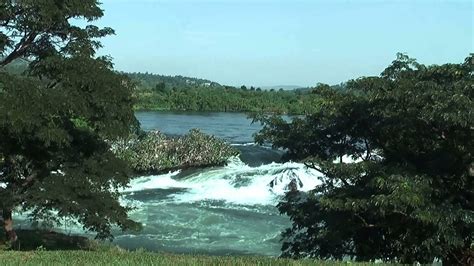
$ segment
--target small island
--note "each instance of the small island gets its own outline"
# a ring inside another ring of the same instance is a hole
[[[231,158],[239,154],[238,150],[225,141],[210,135],[205,134],[197,129],[193,129],[188,134],[178,137],[168,137],[159,131],[143,132],[131,136],[127,138],[115,141],[111,143],[111,147],[114,154],[128,163],[136,175],[154,175],[176,170],[194,168],[200,168],[214,166],[222,166]]]

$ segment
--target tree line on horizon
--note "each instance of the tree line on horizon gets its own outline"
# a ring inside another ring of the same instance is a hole
[[[292,114],[297,115],[311,113],[318,99],[314,93],[312,93],[315,88],[303,88],[291,90],[285,90],[281,88],[277,90],[273,89],[265,90],[251,86],[249,87],[243,85],[239,88],[231,86],[225,86],[218,83],[207,80],[178,76],[168,76],[146,73],[125,73],[135,84],[134,94],[137,99],[135,110],[181,111],[203,111],[226,112],[244,112],[259,113],[257,112],[284,114]],[[336,89],[344,89],[344,83],[330,87]]]
[[[262,89],[258,87],[243,85],[239,88],[220,84],[209,80],[182,76],[169,76],[156,74],[135,72],[131,73],[116,71],[129,79],[128,83],[133,87],[134,105],[134,110],[143,111],[187,111],[210,112],[227,112],[268,113],[298,115],[311,113],[318,100],[314,91],[322,87],[328,86],[337,90],[345,90],[345,83],[330,86],[323,84],[319,84],[312,88],[299,88],[290,90],[278,89]],[[4,68],[6,72],[16,75],[24,75],[30,62],[19,57]]]

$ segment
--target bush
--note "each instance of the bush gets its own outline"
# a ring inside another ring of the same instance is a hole
[[[135,172],[139,174],[154,174],[173,169],[184,168],[223,165],[230,157],[238,155],[238,151],[234,148],[224,141],[213,136],[205,134],[196,129],[191,129],[189,133],[181,137],[168,137],[158,131],[154,131],[132,136],[130,138],[119,141],[112,144],[112,149],[117,156],[127,161]]]

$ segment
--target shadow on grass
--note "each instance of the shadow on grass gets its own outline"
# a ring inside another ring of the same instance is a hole
[[[47,230],[23,230],[15,230],[18,236],[18,240],[11,244],[7,242],[3,232],[0,231],[1,234],[0,239],[0,249],[7,250],[23,251],[42,250],[92,250],[96,249],[97,245],[94,241],[82,236],[78,236],[68,235]]]

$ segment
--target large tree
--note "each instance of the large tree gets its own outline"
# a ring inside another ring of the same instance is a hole
[[[321,86],[313,92],[319,96],[318,112],[289,122],[277,117],[260,118],[264,124],[264,129],[256,136],[259,142],[270,141],[274,146],[287,149],[287,159],[304,160],[309,167],[313,167],[325,174],[322,184],[309,193],[290,191],[279,205],[279,210],[291,218],[293,225],[283,233],[282,256],[293,257],[341,258],[348,256],[358,260],[374,260],[429,263],[440,258],[445,264],[474,263],[473,245],[474,227],[474,105],[473,56],[468,57],[463,63],[425,66],[401,53],[379,77],[365,77],[349,81],[345,90],[336,90]],[[355,160],[350,163],[345,160],[344,155]]]
[[[131,84],[125,77],[114,72],[109,57],[98,57],[95,52],[100,46],[98,38],[114,33],[110,28],[99,28],[89,24],[104,14],[96,0],[0,0],[0,206],[3,214],[4,228],[9,239],[13,241],[17,238],[12,226],[12,210],[25,211],[32,219],[59,222],[61,217],[71,217],[82,223],[85,229],[97,232],[97,238],[111,237],[111,227],[117,225],[124,230],[138,225],[127,217],[128,208],[119,204],[119,189],[127,185],[130,177],[126,164],[111,153],[107,141],[126,135],[138,127],[132,108]],[[7,72],[8,65],[23,59],[29,65],[22,75]]]

